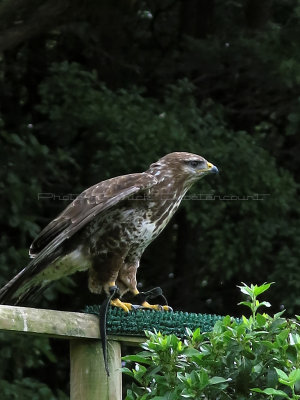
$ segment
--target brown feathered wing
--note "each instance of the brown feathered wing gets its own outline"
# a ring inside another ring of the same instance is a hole
[[[157,182],[154,176],[146,173],[137,173],[116,177],[99,183],[87,189],[80,195],[56,218],[45,227],[31,245],[29,254],[33,258],[29,264],[0,290],[0,304],[4,304],[13,302],[18,304],[26,300],[36,292],[38,288],[34,287],[32,292],[28,283],[38,273],[64,254],[63,244],[68,240],[72,239],[73,235],[85,226],[98,215],[104,213],[111,208],[117,205],[132,195],[137,194],[154,186]],[[16,298],[16,292],[25,282],[29,289],[19,297]]]

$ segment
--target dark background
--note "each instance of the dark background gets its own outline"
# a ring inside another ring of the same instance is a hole
[[[241,299],[236,285],[242,282],[257,284],[274,281],[268,299],[273,304],[272,313],[285,308],[287,316],[299,312],[300,298],[299,250],[300,246],[299,215],[297,193],[299,180],[300,80],[300,6],[297,0],[153,0],[145,1],[123,0],[90,1],[32,0],[0,0],[0,156],[1,160],[0,199],[0,285],[12,278],[28,261],[28,247],[39,231],[69,203],[71,196],[100,181],[117,175],[146,170],[151,163],[170,151],[190,151],[201,155],[219,167],[220,176],[207,176],[190,191],[198,200],[187,199],[163,233],[145,252],[138,277],[143,289],[161,285],[172,307],[185,311],[238,315],[247,311],[236,306]],[[1,334],[0,384],[1,399],[65,399],[68,388],[68,350],[65,342],[50,342],[45,339]],[[68,310],[79,310],[100,300],[88,295],[86,275],[60,281],[40,299],[36,306]]]

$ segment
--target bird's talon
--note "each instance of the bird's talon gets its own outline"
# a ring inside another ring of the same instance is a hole
[[[145,302],[142,303],[142,307],[147,309],[151,309],[159,311],[172,311],[174,310],[170,307],[166,305],[162,305],[164,306],[158,304],[154,305],[149,304],[146,300]]]
[[[126,312],[129,312],[132,308],[132,304],[130,303],[125,303],[123,302],[118,298],[111,300],[111,305],[122,309]]]

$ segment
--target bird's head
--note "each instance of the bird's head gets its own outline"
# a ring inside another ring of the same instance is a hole
[[[159,160],[155,163],[151,164],[149,172],[150,172],[159,179],[165,177],[171,176],[175,178],[184,180],[187,185],[192,184],[206,175],[210,173],[218,173],[218,168],[201,156],[185,152],[175,152],[166,155]]]

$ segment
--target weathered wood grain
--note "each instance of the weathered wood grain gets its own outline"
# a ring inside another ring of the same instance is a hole
[[[113,341],[108,341],[108,364],[110,372],[110,376],[108,377],[105,370],[101,344],[100,340],[90,340],[82,339],[70,341],[70,361],[71,365],[70,372],[70,400],[122,400],[122,388],[121,361],[121,346],[119,342]]]
[[[74,312],[69,312],[52,310],[0,305],[0,331],[5,331],[20,332],[30,334],[39,334],[64,339],[74,339],[78,338],[93,339],[100,339],[99,321],[97,316],[89,314]],[[111,340],[120,341],[127,344],[138,344],[146,339],[142,337],[136,337],[117,335],[109,335],[107,339]]]

